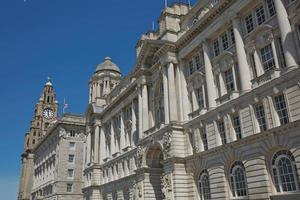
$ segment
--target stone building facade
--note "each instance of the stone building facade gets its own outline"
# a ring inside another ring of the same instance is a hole
[[[81,190],[83,183],[82,177],[83,167],[84,144],[86,140],[85,129],[85,121],[84,117],[75,115],[66,114],[63,118],[57,121],[49,130],[46,136],[33,150],[34,157],[33,180],[33,186],[31,192],[31,199],[34,200],[81,200],[84,198]]]
[[[90,82],[90,101],[86,114],[86,126],[87,140],[85,148],[84,179],[83,191],[85,200],[134,199],[202,199],[281,199],[300,199],[300,77],[300,0],[203,0],[196,3],[193,7],[179,3],[172,4],[163,11],[159,18],[159,30],[144,34],[136,45],[137,53],[137,62],[130,74],[123,78],[117,65],[110,58],[106,58],[97,68]]]
[[[56,94],[52,84],[50,78],[45,85],[43,90],[38,101],[35,106],[34,115],[33,119],[32,119],[30,128],[29,132],[25,134],[24,145],[24,151],[21,157],[22,164],[21,169],[21,173],[19,185],[18,200],[29,200],[31,196],[31,192],[33,181],[33,175],[34,157],[33,150],[36,145],[43,139],[51,125],[56,121],[58,112],[58,102],[56,99]]]

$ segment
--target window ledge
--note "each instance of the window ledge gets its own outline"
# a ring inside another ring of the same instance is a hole
[[[239,95],[239,91],[232,91],[216,99],[217,103],[217,104],[221,104],[227,101],[237,98]]]
[[[300,191],[297,191],[295,192],[279,193],[275,195],[272,195],[270,196],[271,200],[291,200],[300,199]]]
[[[260,76],[255,78],[252,80],[251,81],[254,88],[255,88],[266,82],[275,78],[278,78],[280,76],[281,70],[277,68],[276,68],[272,70],[269,70],[271,71],[265,73]]]
[[[200,108],[202,109],[197,109],[197,110],[192,112],[188,114],[189,118],[192,119],[198,116],[206,113],[207,111],[207,109],[205,108]]]

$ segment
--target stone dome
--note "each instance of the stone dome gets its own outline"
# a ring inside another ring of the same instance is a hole
[[[114,71],[120,73],[121,73],[120,68],[114,63],[113,63],[111,58],[110,57],[106,57],[103,62],[98,65],[96,69],[96,72],[101,71],[109,70]]]

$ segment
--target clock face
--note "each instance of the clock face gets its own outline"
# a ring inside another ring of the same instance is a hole
[[[54,113],[52,109],[48,108],[44,109],[43,113],[43,117],[46,119],[52,119],[54,117]]]

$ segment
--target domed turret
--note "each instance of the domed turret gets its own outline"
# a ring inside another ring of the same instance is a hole
[[[106,105],[105,104],[105,98],[120,82],[122,76],[120,68],[114,63],[110,57],[106,57],[103,62],[98,65],[97,66],[93,76],[89,84],[90,86],[89,103],[95,103],[100,106]]]
[[[106,70],[110,71],[114,71],[120,73],[121,73],[120,68],[114,63],[113,63],[111,58],[110,57],[106,57],[103,62],[98,65],[96,69],[96,72],[102,71],[106,71]]]

